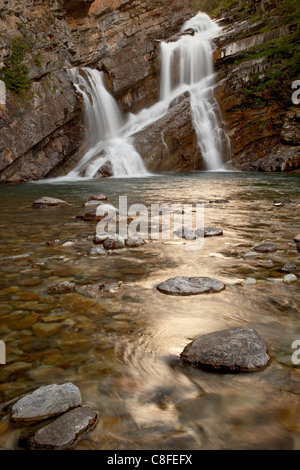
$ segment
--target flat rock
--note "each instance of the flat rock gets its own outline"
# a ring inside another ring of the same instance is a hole
[[[183,238],[189,240],[193,240],[197,238],[197,236],[195,232],[187,227],[181,227],[174,231],[174,235],[175,235],[180,238]]]
[[[205,277],[176,277],[167,280],[158,285],[157,288],[159,291],[165,294],[186,296],[191,295],[195,295],[207,293],[216,293],[221,291],[225,289],[225,285],[220,281],[216,279]]]
[[[26,421],[33,422],[56,416],[77,407],[82,405],[82,401],[81,394],[77,386],[70,382],[59,385],[55,384],[41,387],[31,393],[26,395],[15,403],[12,408],[12,419],[15,421]]]
[[[106,250],[112,250],[117,249],[124,248],[125,244],[125,240],[121,237],[118,235],[113,235],[115,236],[110,236],[104,241],[103,246]]]
[[[289,263],[285,265],[281,268],[282,273],[283,272],[291,273],[297,270],[297,266],[296,265],[292,263]]]
[[[57,206],[55,207],[64,206],[70,206],[72,205],[63,200],[55,198],[49,197],[43,197],[33,202],[33,207],[50,206]]]
[[[76,285],[74,282],[64,281],[60,283],[49,287],[48,290],[49,293],[66,293],[75,291],[76,287]]]
[[[277,251],[277,247],[275,244],[271,243],[263,243],[254,247],[255,252],[262,253],[266,253],[275,252]]]
[[[267,366],[271,358],[267,353],[265,344],[261,338],[255,330],[250,328],[234,328],[232,329],[222,330],[198,337],[197,339],[187,345],[179,357],[182,364],[186,364],[213,371],[228,372],[247,372],[256,371]]]
[[[35,434],[28,439],[24,447],[28,447],[32,449],[44,449],[61,450],[69,448],[78,440],[79,436],[93,427],[97,421],[97,413],[91,408],[87,406],[83,406],[72,410],[59,417],[49,424],[35,432]]]
[[[195,232],[198,237],[208,237],[221,236],[223,235],[223,231],[219,228],[213,227],[203,227],[205,228],[200,228],[195,231],[197,232]]]

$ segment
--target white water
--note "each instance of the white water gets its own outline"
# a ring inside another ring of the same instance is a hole
[[[187,91],[190,95],[193,122],[206,169],[212,171],[223,169],[222,151],[223,143],[226,138],[223,130],[218,103],[214,97],[214,89],[213,52],[211,42],[220,29],[206,14],[199,14],[184,24],[182,34],[177,42],[161,43],[161,60],[162,64],[161,75],[160,101],[149,109],[143,110],[136,115],[130,113],[124,121],[115,99],[108,92],[105,87],[102,72],[90,69],[73,69],[68,72],[77,89],[83,95],[87,141],[89,149],[77,166],[63,179],[92,178],[96,176],[99,170],[105,163],[110,162],[115,177],[145,176],[149,175],[141,157],[131,143],[131,136],[161,118],[168,112],[170,102],[176,97]],[[194,35],[187,34],[192,28]]]

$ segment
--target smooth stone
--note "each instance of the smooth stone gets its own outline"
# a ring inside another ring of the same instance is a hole
[[[297,270],[297,266],[296,265],[291,263],[292,264],[287,264],[282,267],[281,270],[281,271],[290,273],[295,271]]]
[[[298,280],[297,276],[296,276],[293,274],[287,274],[289,275],[285,275],[283,279],[284,283],[289,284],[296,282]]]
[[[223,231],[221,229],[214,227],[205,227],[204,229],[200,228],[195,231],[197,232],[195,232],[198,237],[206,237],[221,236],[223,235]]]
[[[219,199],[212,199],[214,200],[210,200],[209,203],[215,203],[219,204],[230,203],[230,201],[229,200]]]
[[[81,394],[77,386],[70,382],[60,385],[54,384],[46,386],[43,386],[31,393],[26,395],[15,403],[12,408],[12,419],[15,421],[37,421],[58,415],[65,412],[82,405],[82,401]]]
[[[300,234],[296,235],[294,238],[294,242],[296,243],[300,243]]]
[[[41,428],[32,436],[23,443],[21,442],[24,446],[33,449],[45,449],[60,450],[69,448],[78,440],[79,436],[91,428],[96,424],[98,416],[96,412],[88,406],[84,406],[72,410],[64,414],[46,426]]]
[[[255,285],[257,283],[256,279],[252,278],[248,278],[246,279],[242,282],[243,287],[244,286],[248,286]]]
[[[89,255],[92,256],[102,256],[107,254],[105,250],[99,247],[95,247],[93,248],[89,251]]]
[[[158,285],[157,288],[161,293],[172,295],[183,295],[181,296],[195,295],[207,293],[216,293],[221,291],[225,289],[225,285],[220,281],[216,279],[205,277],[194,277],[190,278],[186,277],[176,277],[167,280]]]
[[[111,236],[111,235],[104,241],[103,246],[106,250],[112,250],[117,249],[124,248],[125,244],[125,240],[123,238],[116,234],[117,235]]]
[[[64,243],[59,247],[62,248],[71,248],[75,247],[75,243],[72,241],[68,241]]]
[[[175,235],[180,238],[183,238],[189,240],[193,240],[197,238],[197,236],[195,232],[187,227],[181,227],[174,231],[174,235]]]
[[[49,287],[48,290],[49,293],[64,293],[71,292],[75,291],[76,287],[76,284],[72,282],[66,281],[64,281],[56,285],[52,286]]]
[[[256,371],[268,365],[270,357],[267,353],[266,346],[262,339],[254,329],[250,328],[234,328],[232,329],[222,330],[201,336],[186,346],[180,356],[180,360],[182,364],[186,364],[213,371],[228,372],[249,372]]]
[[[259,253],[266,253],[275,252],[277,251],[277,247],[275,244],[271,243],[263,243],[254,247],[254,250]]]
[[[33,202],[33,206],[35,207],[46,206],[58,206],[56,207],[63,206],[70,206],[72,205],[68,203],[65,201],[60,199],[49,197],[43,197]]]
[[[51,336],[57,332],[58,332],[62,325],[61,323],[56,323],[52,322],[54,323],[35,323],[32,327],[32,329],[35,335],[39,337],[47,337]]]
[[[132,248],[141,246],[145,244],[146,242],[142,238],[138,237],[130,237],[126,239],[125,243],[127,247]]]

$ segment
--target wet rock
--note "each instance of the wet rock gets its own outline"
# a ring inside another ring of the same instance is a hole
[[[180,238],[183,238],[189,240],[193,240],[198,237],[197,236],[195,232],[187,227],[181,227],[174,231],[174,235],[175,235]]]
[[[254,247],[254,250],[259,253],[266,253],[275,252],[277,251],[277,247],[275,244],[271,243],[263,243]]]
[[[126,239],[125,243],[127,247],[132,248],[141,246],[145,244],[146,242],[142,238],[138,237],[130,237]]]
[[[93,248],[89,251],[89,255],[92,256],[102,256],[107,254],[107,252],[103,249],[99,247],[95,247]]]
[[[91,200],[87,201],[84,205],[83,203],[83,207],[96,206],[100,205],[101,203],[101,202],[94,200]]]
[[[285,275],[283,279],[284,283],[289,284],[296,282],[298,280],[297,276],[296,276],[293,274],[287,274],[289,275]]]
[[[225,285],[220,281],[216,279],[205,277],[176,277],[167,280],[157,286],[157,289],[161,292],[165,294],[186,296],[191,295],[195,295],[207,293],[216,293],[221,291],[225,289]]]
[[[70,206],[72,205],[63,200],[55,198],[49,197],[43,197],[33,202],[33,207],[50,206],[60,207],[61,206]]]
[[[294,242],[296,243],[300,243],[300,234],[296,235],[294,238]]]
[[[221,236],[223,235],[223,231],[221,229],[214,227],[205,227],[204,229],[200,228],[196,230],[196,235],[199,237],[208,237]]]
[[[281,271],[289,273],[291,273],[297,270],[297,266],[294,264],[291,263],[289,264],[284,265],[281,269]]]
[[[52,322],[54,323],[35,323],[32,327],[32,329],[35,335],[39,337],[47,337],[51,336],[57,332],[62,326],[62,324],[60,323],[56,323]]]
[[[106,250],[111,250],[120,249],[125,247],[125,240],[120,236],[116,234],[116,235],[113,236],[111,235],[104,241],[103,246]]]
[[[12,419],[19,422],[24,421],[38,421],[55,416],[82,405],[82,400],[80,392],[77,386],[70,382],[65,384],[59,385],[55,384],[41,387],[31,393],[26,395],[15,403],[12,408]]]
[[[230,203],[230,201],[229,200],[221,199],[212,199],[214,200],[210,200],[209,203],[213,203],[220,204]]]
[[[60,248],[71,248],[75,247],[75,242],[71,240],[70,240],[66,242],[61,245]]]
[[[261,338],[255,330],[250,328],[234,328],[232,329],[222,330],[198,337],[197,339],[187,345],[180,356],[181,363],[186,364],[213,371],[228,372],[247,372],[256,371],[268,365],[270,358],[267,352],[265,344]]]
[[[258,255],[258,253],[254,251],[250,251],[246,253],[242,256],[245,258],[250,258],[257,257]]]
[[[256,279],[252,278],[248,278],[246,279],[242,282],[243,287],[244,286],[248,286],[255,285],[257,283]]]
[[[110,204],[101,204],[97,207],[92,209],[86,213],[84,214],[83,219],[86,221],[100,221],[104,219],[105,217],[113,219],[119,212],[117,208]]]
[[[75,291],[76,287],[76,284],[72,282],[66,281],[64,281],[56,285],[52,286],[49,287],[48,290],[49,293],[64,293],[71,292]]]
[[[103,293],[114,293],[121,287],[122,283],[120,280],[119,282],[107,283],[99,285],[99,291]]]
[[[87,406],[83,406],[72,410],[64,414],[56,419],[51,423],[41,428],[32,436],[29,439],[21,441],[22,446],[32,449],[47,449],[60,450],[69,448],[78,440],[79,436],[93,427],[97,421],[97,413],[91,408]]]
[[[107,200],[107,196],[102,193],[96,193],[98,194],[94,194],[89,200],[90,201],[105,201]]]
[[[110,235],[106,232],[99,232],[99,233],[97,232],[95,236],[93,241],[97,244],[102,244],[108,237]]]

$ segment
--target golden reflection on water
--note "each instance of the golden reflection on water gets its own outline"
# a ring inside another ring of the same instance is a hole
[[[290,175],[200,174],[171,176],[140,180],[109,180],[63,185],[26,185],[0,188],[1,236],[0,300],[1,312],[0,337],[7,343],[8,365],[0,369],[0,393],[2,402],[49,383],[71,380],[81,388],[84,402],[93,405],[100,415],[95,429],[77,444],[76,448],[105,449],[235,449],[258,448],[299,449],[300,415],[300,369],[291,363],[291,343],[300,336],[299,321],[299,282],[289,285],[283,283],[280,267],[292,261],[300,268],[299,257],[293,242],[294,235],[300,232],[299,213],[299,177]],[[140,248],[119,250],[106,257],[92,258],[86,253],[92,248],[95,225],[74,218],[84,213],[83,203],[95,192],[106,192],[110,202],[117,205],[119,195],[126,194],[130,204],[174,203],[187,204],[205,203],[205,225],[223,228],[224,236],[206,239],[202,251],[188,251],[183,240],[152,241]],[[199,335],[235,326],[248,326],[256,329],[266,343],[272,358],[270,366],[258,373],[234,375],[209,373],[191,368],[176,367],[173,363],[187,343]],[[226,283],[226,289],[218,294],[185,297],[167,296],[158,292],[156,287],[162,280],[178,276],[212,276]],[[49,294],[48,287],[64,280],[72,281],[80,285],[122,281],[121,289],[94,299],[78,293]],[[0,447],[7,449],[16,447],[18,438],[23,431],[3,419],[0,423]],[[74,204],[71,208],[35,210],[31,208],[32,201],[43,195],[58,197]],[[264,240],[278,245],[278,252],[245,259],[244,254]],[[294,203],[274,208],[273,200],[279,197],[290,197]],[[258,281],[254,286],[241,286],[241,280],[253,277]],[[210,204],[209,199],[230,199],[229,205]],[[60,246],[69,239],[75,239],[75,247],[65,249]],[[267,260],[273,261],[267,268],[260,263]],[[58,240],[50,246],[44,242]]]

